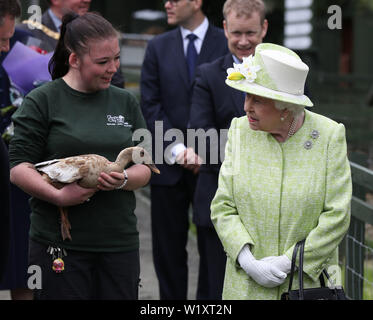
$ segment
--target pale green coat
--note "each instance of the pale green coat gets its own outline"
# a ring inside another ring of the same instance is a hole
[[[286,254],[290,260],[296,242],[305,238],[305,287],[314,287],[319,286],[318,278],[323,268],[337,264],[338,252],[338,245],[348,229],[350,218],[350,204],[352,192],[351,174],[347,154],[344,126],[325,117],[306,110],[304,124],[295,135],[283,143],[277,142],[271,134],[261,131],[255,131],[250,129],[247,117],[233,119],[229,132],[224,161],[220,172],[218,189],[211,205],[211,217],[216,230],[227,254],[227,260],[223,294],[223,299],[279,299],[282,292],[288,290],[288,278],[282,286],[269,289],[259,285],[247,275],[237,262],[237,257],[244,244],[249,243],[254,256],[258,259]],[[307,141],[312,144],[310,149],[304,146]],[[292,287],[298,288],[298,277]],[[319,135],[314,132],[314,138],[310,135],[315,129]]]

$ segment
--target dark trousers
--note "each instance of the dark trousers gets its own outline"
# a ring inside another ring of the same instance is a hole
[[[8,262],[9,253],[10,221],[10,194],[9,171],[9,164],[8,151],[4,143],[2,138],[0,136],[0,202],[1,206],[0,211],[0,283],[5,272]]]
[[[226,254],[219,238],[214,228],[212,227],[205,227],[197,226],[197,233],[198,247],[200,259],[198,283],[197,296],[197,300],[221,300],[223,288],[226,263]]]
[[[187,300],[188,278],[187,252],[186,248],[188,236],[189,222],[188,209],[193,200],[196,179],[192,172],[185,170],[183,177],[176,185],[168,186],[151,185],[151,200],[152,234],[153,256],[155,269],[159,283],[160,299],[165,300]]]
[[[66,269],[59,274],[52,270],[53,257],[47,253],[47,246],[30,239],[29,250],[29,264],[40,266],[42,274],[42,289],[34,289],[34,300],[41,300],[134,300],[138,299],[138,290],[140,269],[139,256],[138,250],[129,252],[111,253],[96,253],[67,250],[67,256],[63,257]]]

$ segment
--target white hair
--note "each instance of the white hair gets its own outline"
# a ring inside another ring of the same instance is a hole
[[[277,100],[274,100],[275,104],[275,106],[278,110],[282,110],[286,109],[290,111],[294,117],[299,117],[302,113],[304,110],[305,106],[301,105],[293,104],[294,103],[285,102]]]

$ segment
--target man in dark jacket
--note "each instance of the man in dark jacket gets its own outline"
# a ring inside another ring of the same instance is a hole
[[[221,299],[225,270],[226,256],[220,241],[212,224],[210,216],[210,205],[218,186],[219,169],[223,159],[219,158],[223,153],[224,145],[227,131],[233,118],[245,115],[244,108],[244,94],[227,86],[225,82],[227,75],[227,69],[233,67],[233,63],[241,63],[243,57],[247,57],[254,53],[256,47],[266,35],[268,22],[265,18],[265,7],[262,0],[226,0],[223,10],[225,35],[228,41],[229,53],[213,62],[201,65],[197,70],[193,93],[189,127],[195,129],[214,130],[218,139],[212,143],[207,139],[205,155],[199,154],[205,161],[199,172],[195,194],[195,208],[197,220],[195,222],[200,233],[206,236],[199,241],[200,250],[205,252],[206,261],[209,277],[207,281],[211,299]]]
[[[2,139],[0,137],[0,201],[1,205],[0,210],[0,282],[1,280],[7,263],[9,251],[9,231],[10,227],[9,225],[10,203],[9,166],[8,151]],[[15,28],[15,18],[20,16],[21,12],[20,3],[16,0],[0,0],[0,52],[9,50],[9,39],[13,36]]]
[[[54,51],[59,38],[60,28],[62,24],[62,16],[68,11],[73,11],[80,15],[82,15],[89,11],[91,0],[47,0],[49,7],[42,15],[41,23],[31,20],[25,20],[19,27],[26,30],[31,31],[34,37],[40,40],[38,47],[48,52]]]
[[[183,300],[187,298],[188,273],[186,244],[188,237],[189,219],[188,210],[193,198],[199,163],[185,167],[175,162],[177,157],[183,159],[189,149],[185,147],[186,142],[180,135],[186,137],[186,133],[190,109],[192,87],[196,65],[206,62],[212,61],[228,52],[225,38],[222,30],[210,25],[202,10],[202,0],[174,0],[164,2],[169,24],[179,27],[153,38],[148,44],[143,64],[141,78],[141,107],[149,128],[153,135],[153,156],[162,174],[153,177],[151,181],[151,206],[153,255],[156,273],[159,281],[160,299],[179,299]],[[208,299],[203,280],[207,278],[206,268],[203,257],[200,257],[199,281],[197,295],[197,299]],[[164,133],[170,129],[175,129],[168,134],[179,136],[175,142],[169,141],[163,141]],[[158,138],[161,142],[157,143]]]

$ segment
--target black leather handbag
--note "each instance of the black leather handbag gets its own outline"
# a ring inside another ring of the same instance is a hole
[[[321,287],[315,288],[310,288],[304,289],[303,282],[303,270],[304,250],[304,246],[305,240],[303,240],[298,242],[295,246],[292,257],[291,270],[290,274],[289,287],[288,292],[283,293],[281,296],[281,300],[348,300],[342,287],[338,286],[329,287],[325,286],[325,283],[323,273],[329,281],[330,277],[325,269],[323,271],[319,278]],[[296,260],[298,248],[300,252],[299,257],[299,266],[298,270],[299,282],[299,290],[292,290],[293,276],[294,278]]]

